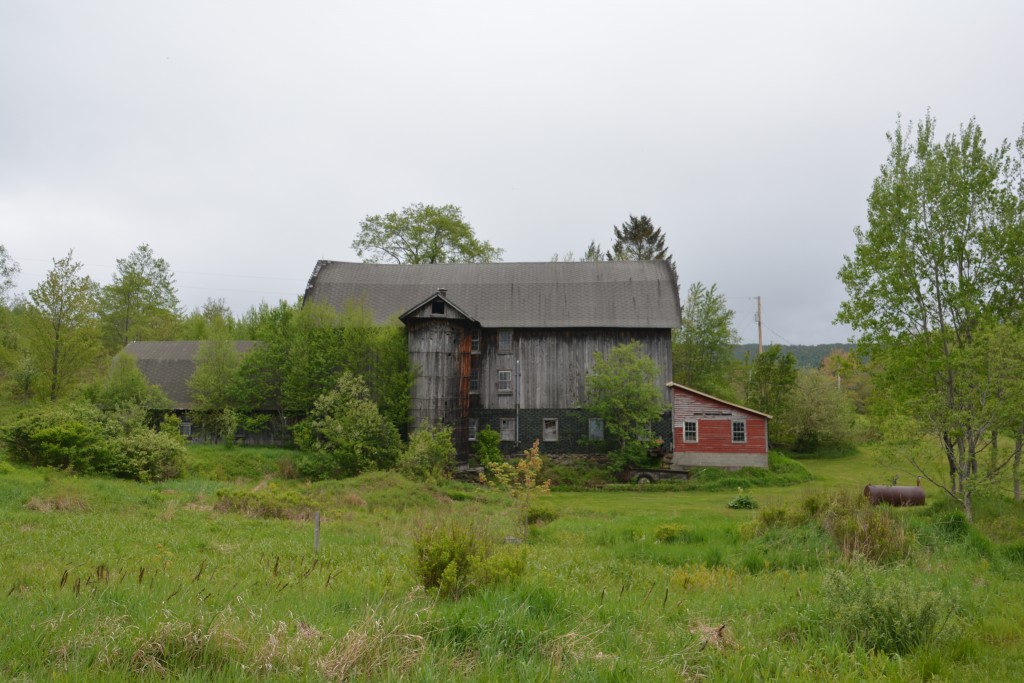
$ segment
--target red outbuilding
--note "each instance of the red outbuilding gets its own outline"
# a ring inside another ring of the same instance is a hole
[[[772,416],[724,400],[675,383],[669,382],[668,386],[672,393],[673,439],[674,443],[672,469],[688,469],[702,467],[717,467],[731,469],[746,467],[768,467],[768,455],[767,425]]]

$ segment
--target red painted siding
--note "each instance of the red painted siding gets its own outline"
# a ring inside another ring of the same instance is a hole
[[[767,452],[767,418],[733,405],[674,386],[673,391],[673,405],[674,453],[751,453],[761,454]],[[698,426],[698,442],[684,442],[683,428],[686,421],[696,421]],[[746,442],[734,443],[732,439],[732,425],[733,421],[744,421],[746,426]]]

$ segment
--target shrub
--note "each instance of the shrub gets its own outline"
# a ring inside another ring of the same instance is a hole
[[[391,468],[395,463],[400,449],[400,436],[392,423],[382,416],[377,406],[371,399],[365,383],[362,379],[344,371],[333,389],[317,398],[309,417],[295,427],[295,441],[304,452],[297,461],[298,470],[303,476],[319,479],[349,477],[367,470]]]
[[[557,519],[558,515],[557,511],[551,506],[545,503],[539,502],[534,502],[529,505],[527,516],[528,524],[546,523]]]
[[[123,414],[105,414],[92,405],[73,403],[46,406],[23,414],[3,435],[12,460],[35,466],[66,468],[84,474],[99,473],[144,481],[161,480],[180,475],[185,448],[181,438],[152,431],[141,425],[123,419]]]
[[[19,416],[11,426],[3,432],[3,440],[12,461],[37,466],[68,468],[81,473],[105,472],[109,456],[110,440],[117,432],[117,428],[108,426],[100,410],[89,404],[69,403],[65,404],[52,404],[26,412]]]
[[[949,616],[957,610],[956,597],[937,591],[924,591],[909,577],[878,570],[869,566],[859,566],[856,571],[833,571],[826,575],[824,586],[825,603],[839,630],[851,644],[857,643],[868,649],[894,654],[906,654],[939,635]]]
[[[539,440],[535,440],[532,447],[524,451],[523,456],[514,464],[504,461],[486,465],[486,475],[480,474],[481,482],[504,491],[511,497],[516,514],[518,527],[524,540],[527,536],[529,521],[529,511],[532,501],[536,496],[549,494],[550,490],[550,481],[541,482],[539,476],[544,464],[539,451]]]
[[[415,576],[425,588],[436,589],[441,596],[457,598],[469,591],[514,580],[522,574],[525,566],[522,547],[499,546],[491,532],[482,527],[450,519],[422,530],[414,538],[414,555],[413,560]]]
[[[675,542],[683,538],[687,531],[685,525],[673,524],[658,526],[654,534],[656,542],[665,543]]]
[[[408,446],[398,458],[398,468],[404,474],[414,479],[436,481],[449,478],[455,463],[456,450],[452,440],[452,428],[448,426],[432,426],[424,424],[410,435]]]
[[[111,452],[107,471],[115,476],[143,481],[159,481],[180,476],[186,449],[180,437],[146,429],[137,429],[130,433],[117,437],[111,445]]]
[[[499,432],[493,429],[488,426],[483,429],[478,431],[477,440],[474,445],[474,450],[481,464],[485,466],[490,463],[494,463],[499,462],[503,459],[500,448],[501,437]]]
[[[758,505],[749,494],[744,493],[742,488],[739,488],[737,496],[726,505],[731,509],[756,509]]]

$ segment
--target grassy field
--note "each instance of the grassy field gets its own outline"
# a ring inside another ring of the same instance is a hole
[[[714,681],[1017,680],[1024,669],[1024,523],[1020,505],[995,499],[979,506],[978,525],[970,526],[931,489],[928,508],[877,512],[848,503],[818,510],[820,501],[840,490],[858,495],[866,483],[885,483],[893,475],[867,453],[799,462],[814,475],[807,484],[745,490],[761,507],[757,510],[728,509],[738,491],[629,490],[553,493],[543,501],[549,521],[532,525],[526,543],[512,544],[525,559],[523,574],[452,600],[421,588],[412,564],[414,539],[438,520],[462,520],[503,540],[516,534],[508,500],[499,492],[469,484],[420,485],[392,473],[373,473],[348,481],[307,484],[278,477],[290,453],[264,450],[190,449],[186,479],[148,485],[0,465],[0,680],[515,680]],[[842,552],[851,538],[857,537],[867,553],[892,539],[891,555],[873,560]],[[323,512],[319,554],[313,554],[313,511]]]

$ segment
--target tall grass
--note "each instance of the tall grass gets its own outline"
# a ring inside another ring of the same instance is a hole
[[[987,527],[967,524],[944,508],[882,511],[901,527],[909,551],[869,561],[858,531],[844,541],[844,523],[882,530],[854,501],[833,504],[807,487],[801,498],[817,501],[750,512],[724,507],[733,492],[684,491],[555,493],[546,501],[555,513],[531,528],[526,544],[504,544],[514,527],[505,499],[482,487],[451,482],[436,486],[412,482],[394,473],[374,473],[343,481],[312,484],[279,478],[259,467],[251,476],[144,484],[16,468],[0,476],[0,680],[517,680],[922,680],[1011,680],[1024,663],[1024,567],[1007,556],[1008,539],[989,540]],[[475,590],[446,593],[424,587],[415,565],[416,537],[435,520],[455,518],[491,528],[493,548],[522,554],[521,572],[515,580],[480,583]],[[320,551],[313,553],[313,524],[303,508],[321,511]],[[991,528],[1002,533],[1020,522],[993,518]],[[977,552],[975,536],[994,545],[989,557]],[[1020,515],[1016,507],[991,504],[1000,515]]]

